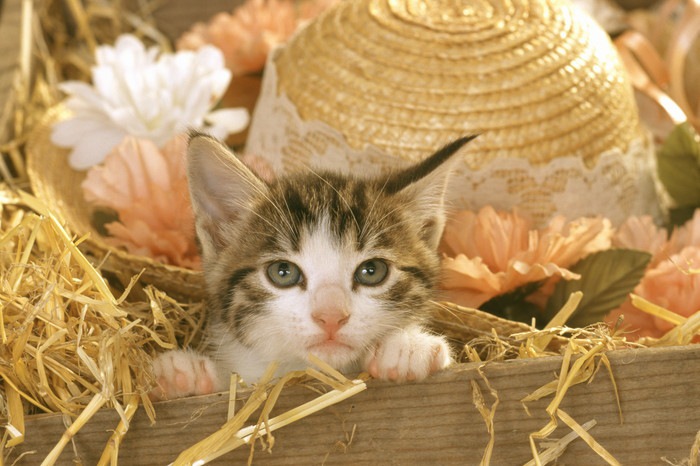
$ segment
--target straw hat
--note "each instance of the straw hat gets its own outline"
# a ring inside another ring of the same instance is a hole
[[[361,164],[389,167],[400,159],[414,161],[423,158],[447,142],[467,134],[483,133],[467,147],[451,196],[462,207],[475,208],[488,203],[505,209],[516,205],[540,223],[561,210],[568,215],[605,214],[617,221],[628,215],[657,209],[651,173],[651,147],[640,128],[632,89],[607,35],[588,17],[563,0],[506,1],[496,0],[360,0],[343,2],[303,30],[268,62],[262,94],[252,122],[247,149],[273,158],[277,165],[289,170],[304,165],[328,165],[359,170]],[[562,195],[577,198],[593,190],[601,195],[598,203],[576,206],[577,199],[558,199]],[[571,185],[574,179],[587,180],[583,185]]]
[[[27,148],[27,169],[34,193],[47,204],[50,209],[64,221],[69,230],[78,235],[89,235],[81,246],[101,264],[101,270],[107,272],[126,286],[133,277],[142,272],[141,282],[154,285],[159,289],[178,299],[202,300],[206,294],[202,272],[160,263],[143,256],[138,256],[107,244],[98,229],[98,222],[94,222],[95,208],[85,200],[81,185],[87,172],[73,170],[68,164],[68,150],[56,147],[51,143],[50,136],[53,123],[68,116],[68,111],[60,105],[48,111],[43,121],[31,135]]]

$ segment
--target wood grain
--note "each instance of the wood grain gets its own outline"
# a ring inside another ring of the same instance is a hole
[[[465,465],[478,464],[488,439],[484,422],[473,405],[471,381],[477,381],[489,405],[493,401],[474,364],[463,364],[420,383],[399,385],[370,381],[368,390],[338,405],[279,430],[272,453],[256,451],[254,465],[336,464]],[[662,457],[678,460],[688,456],[695,436],[700,428],[700,346],[617,351],[608,354],[620,392],[624,422],[620,424],[615,398],[609,376],[602,369],[591,384],[575,386],[567,395],[562,407],[581,424],[594,418],[598,422],[590,433],[624,465],[660,464]],[[519,400],[555,377],[561,365],[560,356],[533,360],[518,360],[487,365],[484,372],[500,398],[495,419],[496,442],[491,465],[520,465],[530,459],[528,435],[544,426],[548,419],[544,409],[550,398],[528,404],[531,416],[527,415]],[[152,427],[143,413],[138,413],[120,453],[120,465],[168,464],[178,453],[214,431],[226,420],[227,396],[219,394],[157,404],[158,421]],[[112,411],[103,411],[75,439],[75,453],[69,447],[58,464],[71,465],[79,457],[83,464],[96,464],[110,431],[119,421]],[[36,451],[18,464],[37,464],[61,436],[64,426],[60,415],[34,416],[28,420],[26,442],[13,456],[25,451]],[[585,443],[576,439],[559,462],[569,465],[605,464]],[[286,391],[278,404],[281,409],[294,407],[314,396],[307,388],[295,387]],[[231,453],[213,464],[241,464],[247,459],[248,449]],[[560,427],[553,438],[565,435],[569,430]],[[354,428],[355,433],[350,446],[345,445]]]

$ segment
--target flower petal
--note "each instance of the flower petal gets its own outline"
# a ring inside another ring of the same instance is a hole
[[[440,250],[448,256],[442,262],[444,277],[442,288],[448,291],[456,290],[460,293],[471,290],[469,296],[494,297],[511,291],[526,284],[561,277],[567,279],[575,279],[579,276],[566,268],[594,251],[609,248],[612,229],[607,219],[581,219],[567,223],[563,217],[554,218],[546,228],[531,231],[529,222],[514,212],[498,212],[488,205],[476,213],[465,211],[452,215],[447,223]]]
[[[91,132],[100,130],[106,124],[100,120],[98,115],[94,118],[71,118],[60,121],[53,125],[50,138],[52,143],[60,147],[71,147],[76,144],[84,137],[86,132]]]
[[[271,49],[287,40],[300,27],[339,0],[316,0],[297,3],[289,1],[262,1],[254,0],[246,2],[231,14],[221,13],[214,16],[208,24],[197,23],[177,41],[177,49],[199,49],[204,44],[212,44],[221,49],[227,65],[236,76],[261,71]]]
[[[73,149],[69,155],[69,165],[76,170],[84,170],[102,162],[107,155],[127,134],[121,129],[109,126],[105,126],[85,134],[73,147]]]
[[[207,117],[213,134],[222,138],[247,126],[249,117],[246,110],[234,109],[208,114],[226,89],[232,73],[224,67],[223,55],[214,47],[208,46],[197,52],[187,51],[170,54],[160,54],[156,48],[147,49],[135,36],[123,35],[118,38],[114,46],[100,46],[96,52],[96,64],[92,70],[93,87],[75,80],[61,83],[61,89],[69,96],[65,104],[74,114],[73,124],[58,124],[52,137],[57,145],[74,148],[69,162],[76,168],[86,168],[101,161],[114,144],[117,135],[127,134],[150,140],[161,146],[179,133],[191,127],[201,130]],[[105,138],[106,149],[96,147],[97,138]]]
[[[223,138],[222,136],[217,136],[217,133],[226,132],[224,136],[231,133],[236,133],[245,129],[248,125],[250,120],[250,116],[247,109],[241,107],[237,108],[230,108],[218,110],[210,113],[206,115],[205,120],[208,124],[212,125],[210,130],[212,134],[218,137]]]

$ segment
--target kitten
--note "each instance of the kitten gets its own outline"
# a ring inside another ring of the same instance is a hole
[[[156,358],[153,369],[159,387],[151,394],[155,398],[172,398],[227,389],[230,372],[236,372],[248,383],[257,381],[272,360],[280,363],[279,373],[304,368],[310,352],[337,369],[348,372],[366,370],[374,377],[395,381],[418,380],[446,367],[452,360],[446,338],[428,333],[422,326],[439,277],[438,243],[444,226],[443,200],[450,168],[449,158],[473,137],[461,138],[419,163],[391,174],[364,179],[327,172],[296,174],[267,183],[258,177],[222,144],[208,136],[193,133],[188,148],[188,175],[210,306],[205,355],[186,350],[169,351]]]

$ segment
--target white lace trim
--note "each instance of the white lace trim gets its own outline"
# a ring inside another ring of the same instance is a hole
[[[448,190],[448,202],[453,208],[475,210],[485,205],[507,210],[516,207],[520,213],[529,216],[538,225],[542,225],[555,214],[561,214],[571,219],[584,216],[604,215],[617,225],[631,215],[650,214],[658,220],[662,216],[656,189],[653,145],[649,136],[632,141],[626,153],[617,148],[603,153],[594,167],[588,168],[575,156],[560,157],[544,165],[532,165],[528,160],[517,158],[498,158],[477,170],[470,169],[466,163],[458,164]],[[311,166],[361,174],[372,173],[403,162],[396,156],[384,153],[380,148],[370,145],[361,150],[352,149],[338,130],[321,121],[303,121],[295,106],[283,92],[278,95],[274,52],[268,60],[259,99],[253,116],[245,152],[266,157],[278,171],[284,172]]]

